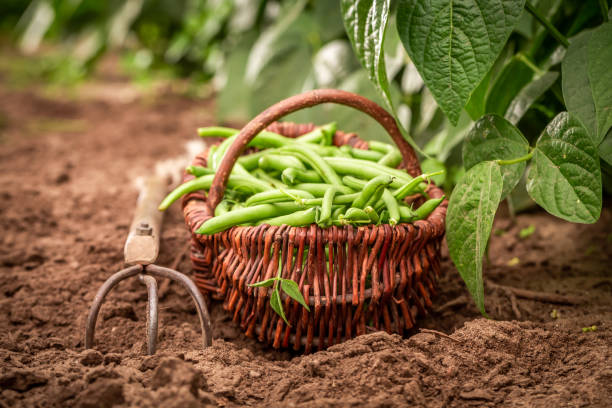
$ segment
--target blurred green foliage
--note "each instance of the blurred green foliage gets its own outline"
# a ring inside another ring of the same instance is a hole
[[[94,70],[101,56],[110,51],[119,55],[122,69],[133,79],[146,84],[158,76],[186,78],[193,88],[214,89],[217,97],[217,115],[219,123],[241,124],[272,104],[288,96],[313,88],[332,87],[357,92],[382,104],[382,100],[357,60],[344,29],[338,0],[4,0],[0,4],[0,32],[9,37],[21,53],[38,59],[36,64],[25,63],[18,65],[25,77],[37,76],[48,82],[73,83],[83,79]],[[463,172],[461,157],[462,142],[476,117],[485,110],[504,110],[523,88],[510,89],[503,78],[534,75],[529,66],[515,56],[518,52],[544,72],[551,72],[545,84],[531,93],[535,99],[518,120],[517,126],[527,135],[538,135],[544,125],[563,107],[558,76],[563,50],[528,13],[524,13],[504,50],[485,79],[473,94],[457,125],[451,126],[422,80],[399,40],[394,17],[389,21],[385,39],[385,60],[392,98],[400,121],[428,156],[427,168],[446,168],[447,175],[439,180],[449,192],[455,181]],[[296,113],[286,118],[293,121],[324,123],[335,120],[343,130],[356,132],[368,139],[390,141],[380,126],[370,118],[343,106],[325,105]],[[558,0],[532,1],[567,36],[599,22],[597,0],[581,2],[562,2]],[[516,198],[518,208],[525,206]]]

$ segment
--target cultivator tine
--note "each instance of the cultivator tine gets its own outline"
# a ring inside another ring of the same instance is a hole
[[[147,314],[147,336],[148,354],[152,356],[156,351],[158,328],[158,298],[157,283],[154,277],[167,278],[180,283],[184,286],[194,301],[199,319],[202,332],[203,346],[207,347],[212,345],[212,331],[209,314],[203,296],[190,278],[175,270],[151,264],[149,265],[135,265],[120,271],[108,278],[97,292],[88,316],[86,325],[85,348],[90,349],[94,346],[95,327],[101,306],[110,290],[123,280],[138,275],[140,281],[146,285],[148,293]]]
[[[89,349],[93,347],[94,343],[95,327],[99,312],[103,302],[106,296],[110,290],[123,280],[141,273],[145,268],[141,265],[135,265],[122,270],[116,273],[107,279],[97,293],[92,304],[87,320],[86,325],[85,348]]]
[[[148,292],[147,315],[147,338],[148,354],[151,355],[155,354],[157,341],[158,327],[158,294],[157,281],[152,276],[140,274],[138,279],[145,284]]]
[[[200,323],[204,348],[212,345],[212,330],[209,313],[204,299],[201,293],[192,280],[185,275],[172,269],[166,268],[156,265],[151,264],[146,266],[145,273],[160,277],[168,278],[172,280],[180,283],[185,287],[195,303]]]

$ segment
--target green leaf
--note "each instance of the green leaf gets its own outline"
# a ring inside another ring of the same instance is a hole
[[[447,239],[450,255],[481,313],[485,314],[483,281],[482,276],[482,261],[491,232],[495,213],[500,202],[503,183],[500,167],[496,162],[484,162],[476,165],[466,172],[453,191],[449,204],[446,222]]]
[[[307,310],[310,311],[309,307],[306,303],[297,283],[292,280],[288,279],[281,279],[281,288],[286,294],[299,303]]]
[[[514,45],[511,43],[507,43],[495,61],[490,69],[480,83],[472,93],[465,107],[465,109],[473,120],[477,120],[485,114],[486,97],[490,88],[495,80],[500,74],[508,59],[510,59],[514,54]]]
[[[441,108],[453,124],[457,124],[462,109],[467,102],[471,94],[487,73],[509,37],[522,12],[525,0],[504,0],[494,1],[472,0],[400,0],[397,13],[398,32],[409,55],[415,64],[425,83],[431,90]]]
[[[527,189],[531,197],[548,212],[558,217],[572,222],[587,223],[593,223],[599,218],[602,205],[602,183],[598,152],[582,124],[566,112],[562,112],[551,121],[537,141],[533,156],[532,165],[527,175]]]
[[[274,277],[276,278],[273,278],[258,282],[253,284],[249,284],[248,286],[253,287],[269,287],[273,285],[274,283],[278,278]]]
[[[522,157],[529,153],[529,143],[518,129],[499,115],[490,114],[485,116],[476,122],[468,134],[463,147],[463,158],[464,166],[469,169],[481,162],[497,160],[508,160]],[[526,167],[525,161],[514,164],[501,166],[501,172],[503,180],[502,200],[509,194],[519,181]]]
[[[521,89],[531,81],[533,77],[533,70],[519,57],[515,55],[505,66],[497,79],[496,79],[487,96],[486,102],[485,113],[494,113],[501,116],[504,115],[513,98],[519,93]]]
[[[285,316],[283,308],[281,301],[280,294],[277,287],[272,292],[270,299],[270,304],[273,310],[288,324],[289,324]]]
[[[341,0],[341,7],[345,28],[354,50],[359,60],[368,73],[369,78],[377,87],[389,109],[394,110],[389,89],[389,85],[386,73],[384,54],[384,46],[385,31],[389,14],[389,0]]]
[[[588,58],[588,78],[592,91],[595,107],[597,136],[595,140],[596,145],[600,143],[612,126],[612,70],[610,69],[612,65],[612,23],[605,23],[593,30],[589,41],[587,54]]]
[[[587,72],[587,64],[588,45],[592,32],[590,31],[585,31],[570,39],[570,45],[562,63],[562,85],[563,95],[566,107],[569,113],[580,120],[591,136],[593,141],[596,142],[597,127],[596,120],[595,105]]]
[[[504,116],[508,121],[514,125],[516,125],[535,101],[541,97],[553,84],[559,76],[559,72],[547,72],[538,77],[521,89],[521,90],[511,102],[506,111]]]
[[[472,120],[476,120],[485,114],[486,97],[489,87],[491,81],[492,73],[492,69],[487,72],[487,74],[483,78],[478,86],[474,90],[471,95],[465,107],[466,112],[469,114]]]
[[[612,128],[606,136],[598,148],[601,159],[608,163],[610,165],[612,165]]]

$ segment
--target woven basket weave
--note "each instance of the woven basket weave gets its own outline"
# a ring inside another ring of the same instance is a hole
[[[257,134],[265,129],[293,138],[313,130],[315,125],[274,122],[290,112],[322,103],[331,102],[350,106],[370,115],[383,126],[398,146],[404,160],[399,167],[415,177],[421,173],[415,153],[401,135],[393,118],[382,108],[365,98],[348,92],[336,90],[316,90],[289,98],[269,108],[256,117],[243,128],[223,159],[207,197],[202,191],[184,197],[183,208],[186,223],[192,234],[192,259],[196,284],[205,293],[216,299],[223,299],[225,308],[246,333],[277,348],[290,348],[310,352],[313,346],[321,349],[372,330],[384,330],[401,334],[413,327],[419,315],[424,315],[430,305],[440,271],[439,260],[447,203],[443,202],[426,220],[390,225],[356,227],[350,226],[321,228],[314,224],[308,227],[272,226],[268,225],[235,227],[213,235],[202,235],[194,233],[203,222],[210,218],[222,197],[229,174],[238,157],[246,151],[248,142]],[[310,312],[284,294],[282,300],[289,326],[269,306],[269,288],[252,288],[247,285],[276,276],[280,264],[282,277],[296,281],[310,307]],[[369,145],[355,134],[337,131],[332,142],[338,146],[346,144],[365,149]],[[444,193],[432,183],[426,192],[433,198],[441,197]],[[206,166],[206,151],[195,158],[193,165]],[[185,182],[194,177],[186,174]]]

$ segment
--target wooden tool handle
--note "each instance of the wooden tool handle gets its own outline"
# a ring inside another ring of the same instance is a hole
[[[137,206],[129,234],[124,247],[124,256],[126,264],[130,265],[139,264],[145,265],[154,263],[158,256],[163,213],[157,208],[167,192],[167,178],[157,175],[153,175],[146,179],[143,187],[139,195]]]

